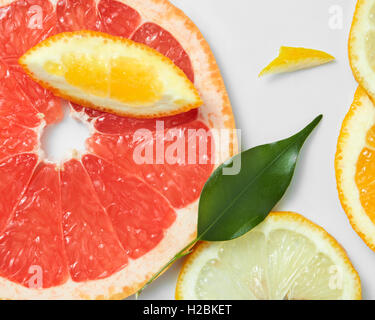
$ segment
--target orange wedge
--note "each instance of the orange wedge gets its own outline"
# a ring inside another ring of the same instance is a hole
[[[37,82],[44,87],[49,89],[56,95],[87,107],[120,115],[141,118],[151,118],[178,114],[202,106],[202,101],[197,90],[181,69],[176,66],[172,61],[155,50],[133,41],[99,32],[87,31],[61,33],[51,37],[27,51],[18,61],[26,72]]]

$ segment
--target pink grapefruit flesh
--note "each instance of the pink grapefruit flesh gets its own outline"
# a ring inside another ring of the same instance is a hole
[[[60,190],[58,174],[53,165],[42,164],[35,172],[22,198],[14,210],[13,214],[7,224],[0,236],[0,274],[10,280],[29,287],[40,289],[41,287],[46,288],[59,285],[65,282],[68,277],[67,267],[62,238],[60,199]],[[40,273],[40,288],[37,279],[31,279],[38,270]]]

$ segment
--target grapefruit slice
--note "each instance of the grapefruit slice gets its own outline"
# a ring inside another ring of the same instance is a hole
[[[166,262],[195,238],[198,199],[204,183],[214,168],[214,162],[221,163],[234,153],[237,147],[235,139],[225,148],[216,148],[219,143],[213,129],[235,129],[234,121],[228,97],[213,55],[196,26],[179,10],[165,0],[98,0],[60,0],[51,2],[44,0],[0,0],[0,48],[7,48],[0,53],[0,205],[0,299],[120,299],[137,292]],[[114,36],[126,37],[158,51],[181,69],[198,90],[205,104],[200,108],[176,115],[149,119],[135,119],[86,108],[63,101],[63,105],[71,106],[72,115],[89,124],[92,134],[87,143],[87,153],[74,155],[62,163],[53,164],[40,149],[40,139],[45,123],[52,125],[60,119],[61,101],[27,77],[15,62],[32,46],[58,32],[79,31],[83,29],[108,33]],[[152,145],[151,164],[137,163],[133,157],[135,150],[142,149],[146,137]],[[189,157],[178,152],[178,135],[183,143],[195,142],[198,149],[191,153],[199,162],[189,163]],[[43,12],[41,29],[30,29],[38,18],[35,14],[41,7]],[[155,153],[159,141],[165,142],[165,151]],[[199,131],[201,135],[189,135],[189,130]],[[156,164],[157,155],[167,161]],[[208,145],[200,151],[199,143]]]
[[[158,52],[136,42],[119,37],[114,37],[104,33],[89,31],[79,31],[71,33],[62,33],[51,37],[35,46],[20,58],[19,62],[28,74],[37,82],[43,86],[52,90],[56,95],[98,110],[106,111],[116,114],[143,118],[150,118],[178,114],[201,106],[202,102],[196,89],[183,72],[170,60]]]

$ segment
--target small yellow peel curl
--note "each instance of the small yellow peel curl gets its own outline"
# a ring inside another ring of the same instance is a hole
[[[315,67],[335,60],[334,57],[322,51],[311,49],[302,48],[294,47],[288,47],[282,46],[280,49],[279,56],[260,72],[259,77],[268,74],[274,74],[290,72]]]

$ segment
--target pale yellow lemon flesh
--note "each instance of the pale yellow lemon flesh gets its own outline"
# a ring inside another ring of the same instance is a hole
[[[282,300],[361,299],[361,286],[359,277],[341,246],[325,231],[299,214],[287,212],[278,212],[269,214],[266,220],[241,238],[226,242],[203,243],[199,244],[185,262],[178,279],[176,290],[176,299],[221,300],[235,299],[242,300]]]

